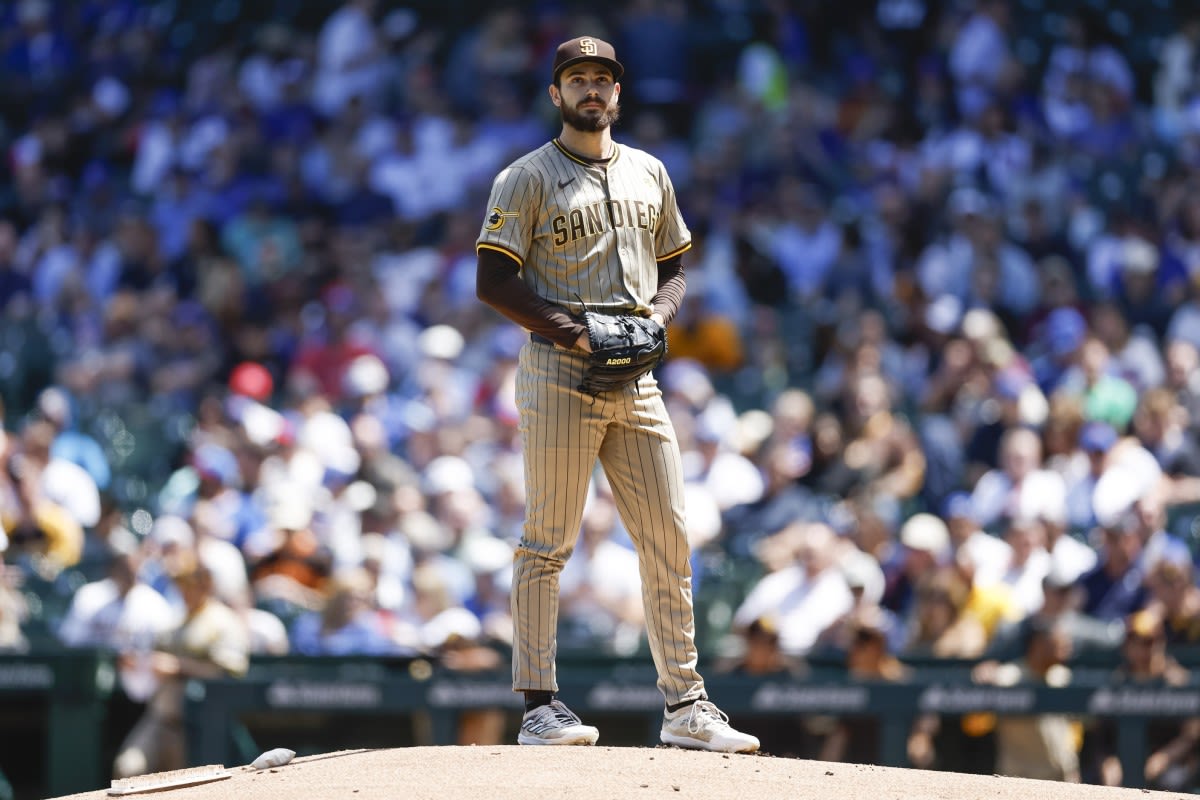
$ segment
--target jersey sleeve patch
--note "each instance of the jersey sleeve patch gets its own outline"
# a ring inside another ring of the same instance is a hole
[[[508,218],[519,218],[519,212],[513,211],[506,211],[498,207],[493,207],[486,220],[485,229],[489,231],[496,231],[503,227]]]

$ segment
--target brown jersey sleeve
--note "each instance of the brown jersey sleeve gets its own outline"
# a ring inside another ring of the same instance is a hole
[[[477,251],[477,297],[513,322],[566,348],[572,348],[586,328],[566,310],[540,297],[520,278],[518,264],[514,259],[497,250],[482,248]]]

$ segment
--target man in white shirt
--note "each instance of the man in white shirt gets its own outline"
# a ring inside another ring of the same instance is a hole
[[[111,557],[108,577],[86,584],[76,591],[69,609],[58,630],[59,639],[69,647],[92,647],[119,650],[140,646],[148,648],[156,637],[177,625],[178,615],[166,598],[150,586],[137,579],[140,557],[136,552],[114,552]]]
[[[1023,617],[1037,612],[1044,604],[1043,581],[1050,570],[1052,561],[1046,546],[1046,534],[1044,524],[1037,519],[1018,518],[1010,522],[1004,536],[1012,551],[1012,556],[1002,577],[1002,582],[1009,587]]]
[[[1061,474],[1043,468],[1042,442],[1034,430],[1026,428],[1012,428],[1003,435],[1000,451],[1000,467],[989,470],[978,481],[972,493],[971,501],[980,526],[987,527],[999,524],[1007,519],[1024,518],[1038,519],[1059,513],[1066,503],[1066,486]]]
[[[971,496],[964,492],[956,492],[948,497],[944,504],[943,515],[949,532],[951,545],[955,553],[955,560],[962,555],[973,568],[974,583],[979,586],[991,586],[1001,581],[1012,558],[1012,547],[1002,539],[986,532],[981,529],[971,504]]]
[[[807,525],[794,565],[766,575],[751,590],[734,615],[734,629],[743,630],[760,617],[771,615],[777,620],[781,650],[790,655],[805,655],[822,632],[852,608],[854,600],[844,574],[837,566],[838,535],[825,524]]]

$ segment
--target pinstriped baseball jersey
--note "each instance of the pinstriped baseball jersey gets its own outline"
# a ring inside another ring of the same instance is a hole
[[[657,263],[687,251],[692,241],[677,204],[674,189],[663,163],[643,151],[614,144],[612,156],[606,164],[592,162],[570,152],[556,139],[512,163],[496,177],[477,247],[496,250],[509,255],[521,265],[523,279],[536,294],[579,314],[583,303],[594,310],[647,312],[658,283]]]

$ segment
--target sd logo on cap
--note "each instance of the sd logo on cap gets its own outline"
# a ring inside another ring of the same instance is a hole
[[[607,66],[612,72],[614,81],[619,80],[623,73],[623,67],[615,56],[615,50],[611,44],[595,37],[582,36],[566,41],[558,46],[553,66],[553,82],[557,83],[561,72],[569,66],[586,61],[596,62]]]

